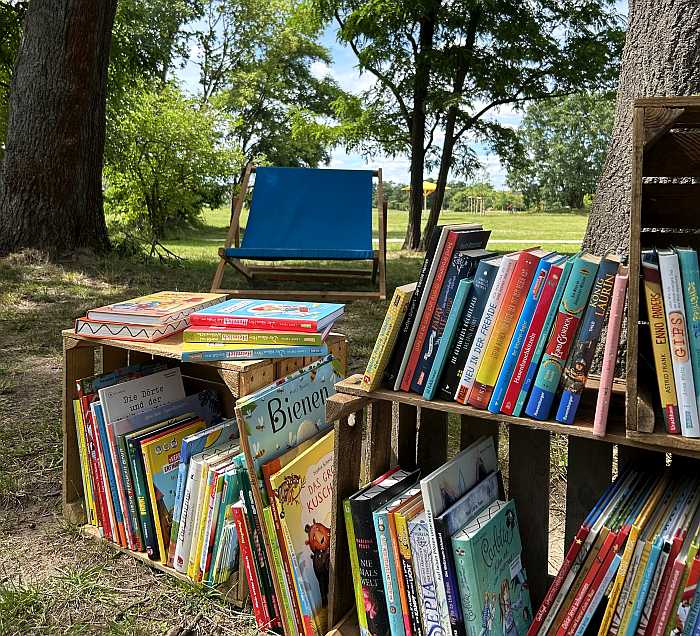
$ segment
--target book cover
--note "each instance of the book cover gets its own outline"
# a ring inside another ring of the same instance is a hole
[[[661,277],[659,269],[658,256],[654,250],[642,250],[642,256],[641,267],[644,280],[644,291],[655,367],[663,415],[667,432],[673,434],[680,434],[680,417],[669,340],[669,335],[666,322],[666,313],[661,286]]]
[[[112,539],[112,529],[111,518],[107,503],[107,497],[105,491],[105,484],[102,476],[99,445],[99,440],[96,433],[96,426],[94,422],[91,410],[88,409],[83,411],[84,415],[84,423],[86,434],[87,450],[95,496],[96,510],[104,536],[108,539]]]
[[[459,403],[466,404],[470,392],[472,388],[482,359],[495,323],[495,318],[505,295],[505,291],[517,261],[518,253],[505,255],[501,261],[482,314],[465,363],[457,389],[453,399]]]
[[[423,397],[428,400],[432,399],[438,387],[438,382],[441,376],[447,358],[449,353],[453,348],[454,339],[463,310],[466,301],[473,283],[473,279],[462,279],[459,284],[456,291],[443,332],[440,338],[432,365],[426,381],[423,393]]]
[[[543,420],[548,419],[557,389],[582,316],[595,280],[600,258],[584,253],[575,260],[560,303],[558,313],[535,379],[525,413],[534,419]]]
[[[310,602],[313,622],[321,634],[328,630],[327,619],[328,591],[329,578],[334,444],[334,432],[330,431],[304,452],[269,478],[282,524],[292,543],[287,545],[287,550],[301,577],[298,581]]]
[[[496,255],[484,249],[475,250],[463,249],[462,244],[470,242],[469,233],[459,234],[447,268],[441,282],[438,270],[414,343],[414,347],[407,366],[408,378],[408,390],[422,394],[435,357],[458,286],[462,280],[473,277],[479,261]]]
[[[596,404],[593,432],[597,436],[605,436],[607,420],[619,348],[620,333],[624,312],[627,285],[629,276],[627,266],[621,266],[615,279],[613,290],[601,371],[600,382]]]
[[[547,283],[552,265],[563,262],[566,258],[558,254],[541,257],[534,274],[523,307],[517,322],[494,387],[488,406],[489,412],[500,413],[504,404],[506,392],[511,383],[516,365],[525,346],[525,339],[529,332],[540,299],[547,288]],[[530,349],[534,346],[534,336],[531,340]],[[521,370],[520,377],[523,375]]]
[[[507,503],[502,501],[492,503],[452,537],[452,544],[466,629],[468,636],[480,636],[485,633],[512,634],[524,634],[530,624],[532,612],[526,576],[521,561],[521,542],[515,505],[512,500]]]
[[[180,332],[188,326],[189,322],[187,318],[163,324],[144,325],[113,322],[107,322],[95,321],[85,317],[76,319],[74,328],[76,334],[91,338],[120,340],[140,342],[155,342]]]
[[[441,624],[445,634],[451,633],[452,629],[450,619],[445,582],[442,576],[442,569],[439,557],[439,549],[434,520],[476,484],[498,469],[498,461],[492,438],[482,437],[430,474],[422,479],[420,483],[427,521],[436,586],[436,592]]]
[[[356,610],[358,618],[358,624],[361,636],[369,636],[364,600],[361,583],[361,578],[359,560],[357,551],[356,540],[349,498],[343,501],[343,510],[350,557],[351,568],[353,579],[353,587],[355,595]]]
[[[313,333],[322,332],[330,324],[334,323],[344,312],[344,304],[265,300],[232,299],[196,312],[190,315],[191,326],[221,326],[242,329],[292,331]]]
[[[408,528],[419,600],[421,617],[426,634],[443,634],[439,610],[435,589],[435,576],[432,563],[426,516],[423,509],[419,514],[408,522]]]
[[[689,341],[689,348],[693,374],[693,378],[696,394],[696,403],[700,406],[700,269],[697,252],[693,249],[685,247],[675,248],[679,260],[683,289],[683,296]]]
[[[314,333],[253,330],[238,330],[225,327],[217,327],[189,327],[183,331],[183,342],[192,343],[223,343],[257,345],[284,345],[307,346],[319,346],[323,344],[327,333]]]
[[[686,318],[683,297],[683,290],[677,253],[669,249],[657,250],[662,284],[662,291],[669,335],[669,343],[679,410],[681,434],[686,437],[700,437],[700,423],[694,383]]]
[[[561,387],[562,393],[556,415],[556,420],[566,424],[572,424],[578,409],[588,375],[610,307],[615,280],[620,264],[619,256],[608,255],[600,262],[589,300],[561,378]]]
[[[79,398],[87,397],[93,394],[96,394],[99,389],[132,379],[164,370],[168,367],[163,363],[147,362],[149,363],[139,363],[124,367],[118,368],[110,372],[97,374],[77,380],[76,387]]]
[[[391,513],[393,525],[391,525],[392,539],[397,549],[396,559],[400,567],[401,582],[403,586],[402,609],[405,617],[408,616],[408,624],[411,629],[406,631],[414,636],[423,636],[424,632],[420,613],[418,592],[408,529],[408,522],[423,510],[423,506],[420,500],[420,490],[416,487],[411,498]]]
[[[74,419],[76,426],[76,439],[77,437],[81,469],[81,476],[83,488],[83,495],[88,524],[98,527],[98,522],[95,505],[93,497],[93,488],[90,470],[85,430],[82,411],[79,399],[73,399],[73,405]]]
[[[380,384],[399,334],[401,326],[417,284],[411,283],[396,288],[378,335],[372,352],[369,358],[360,387],[368,391],[372,391],[378,388]]]
[[[320,357],[328,354],[327,345],[313,346],[260,345],[252,346],[247,344],[217,343],[201,343],[185,342],[182,346],[181,358],[183,362],[203,362],[237,360],[275,359],[293,357]]]
[[[540,261],[547,254],[542,250],[533,250],[520,253],[504,293],[504,299],[494,319],[494,326],[475,377],[467,402],[476,408],[486,409],[489,403],[511,340],[515,331],[518,320],[524,306],[535,273]]]
[[[163,291],[93,309],[87,312],[87,319],[94,321],[118,322],[122,321],[131,324],[162,324],[176,322],[185,318],[193,312],[225,300],[226,294],[180,292],[174,291]]]
[[[449,350],[449,355],[439,381],[439,390],[438,397],[445,400],[453,400],[469,355],[473,341],[480,323],[492,287],[502,261],[500,257],[480,261],[474,276],[473,282],[463,310],[459,320],[459,325],[454,339],[454,343]]]

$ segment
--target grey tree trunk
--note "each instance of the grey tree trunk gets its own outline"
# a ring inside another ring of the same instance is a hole
[[[13,76],[5,157],[0,174],[0,255],[24,248],[36,248],[55,256],[82,247],[104,252],[109,246],[103,209],[102,174],[105,131],[105,108],[107,73],[116,0],[31,0],[27,11],[24,34]]]
[[[686,95],[700,93],[700,3],[696,0],[630,0],[627,34],[624,49],[618,89],[614,130],[607,157],[594,199],[584,240],[583,248],[598,254],[614,252],[627,256],[630,213],[632,138],[632,104],[636,97]]]

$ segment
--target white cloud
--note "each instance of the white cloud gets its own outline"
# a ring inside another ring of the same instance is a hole
[[[312,63],[310,67],[310,71],[313,77],[317,79],[321,79],[325,77],[330,74],[331,70],[329,66],[324,62],[320,60],[317,60]]]

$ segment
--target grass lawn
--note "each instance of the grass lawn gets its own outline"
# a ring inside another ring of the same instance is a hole
[[[0,259],[0,496],[0,634],[158,634],[201,617],[193,633],[241,636],[256,633],[250,616],[219,605],[212,595],[158,573],[102,546],[83,538],[60,517],[62,452],[61,443],[61,331],[91,307],[161,289],[208,290],[228,223],[228,209],[208,212],[203,228],[167,242],[167,246],[184,259],[176,265],[75,254],[70,261],[48,264],[40,254],[25,253]],[[586,216],[571,214],[492,214],[474,217],[447,213],[441,221],[476,221],[493,230],[494,250],[506,251],[541,242],[548,247],[571,253],[579,242],[585,230]],[[386,310],[386,303],[359,301],[352,303],[338,326],[350,339],[350,372],[362,371]],[[399,251],[406,220],[405,212],[391,211],[389,217],[388,283],[390,294],[395,286],[415,279],[423,255]],[[554,464],[564,466],[565,445],[555,442],[558,455]],[[228,284],[242,286],[242,281],[229,274]]]

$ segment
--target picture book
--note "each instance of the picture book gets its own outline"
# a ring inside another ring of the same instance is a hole
[[[287,546],[288,553],[301,577],[297,582],[303,589],[309,601],[313,621],[321,634],[328,630],[327,619],[332,501],[334,432],[330,430],[326,435],[272,476],[270,480],[282,525],[291,542]]]
[[[255,345],[284,345],[307,346],[318,346],[322,345],[331,328],[321,333],[314,333],[253,330],[239,330],[226,327],[189,327],[183,331],[183,342],[194,343],[223,343]]]
[[[99,389],[132,379],[164,370],[168,366],[160,362],[149,362],[145,363],[139,363],[119,368],[106,373],[96,374],[76,381],[76,389],[80,398],[96,394]]]
[[[324,343],[318,346],[274,345],[263,345],[235,344],[223,342],[201,343],[183,342],[181,358],[183,362],[209,362],[214,361],[237,360],[274,359],[292,357],[320,357],[328,354],[328,348]]]
[[[155,342],[184,330],[190,324],[187,318],[163,324],[130,324],[118,322],[106,322],[90,320],[85,317],[75,319],[75,334],[91,338],[121,340],[140,342]]]
[[[223,326],[244,329],[315,332],[322,332],[330,324],[334,323],[344,312],[344,304],[266,300],[232,299],[194,313],[190,317],[190,321],[193,326]]]
[[[674,249],[678,257],[682,279],[684,304],[689,341],[689,349],[692,366],[694,383],[696,394],[696,403],[700,405],[700,267],[697,253],[694,249],[687,247],[678,247]]]
[[[390,530],[394,547],[394,558],[398,565],[402,609],[406,631],[412,634],[422,634],[422,624],[420,612],[419,597],[416,580],[415,571],[408,527],[408,523],[423,510],[423,506],[419,488],[415,488],[411,497],[391,512],[390,517]]]
[[[423,509],[420,513],[408,522],[408,528],[418,595],[422,623],[427,634],[443,634],[435,590],[435,574],[433,568],[425,513]]]
[[[147,325],[172,323],[182,320],[193,312],[226,300],[226,294],[199,293],[168,291],[163,291],[93,309],[87,312],[87,319],[92,321],[123,322],[134,325],[139,324]]]

